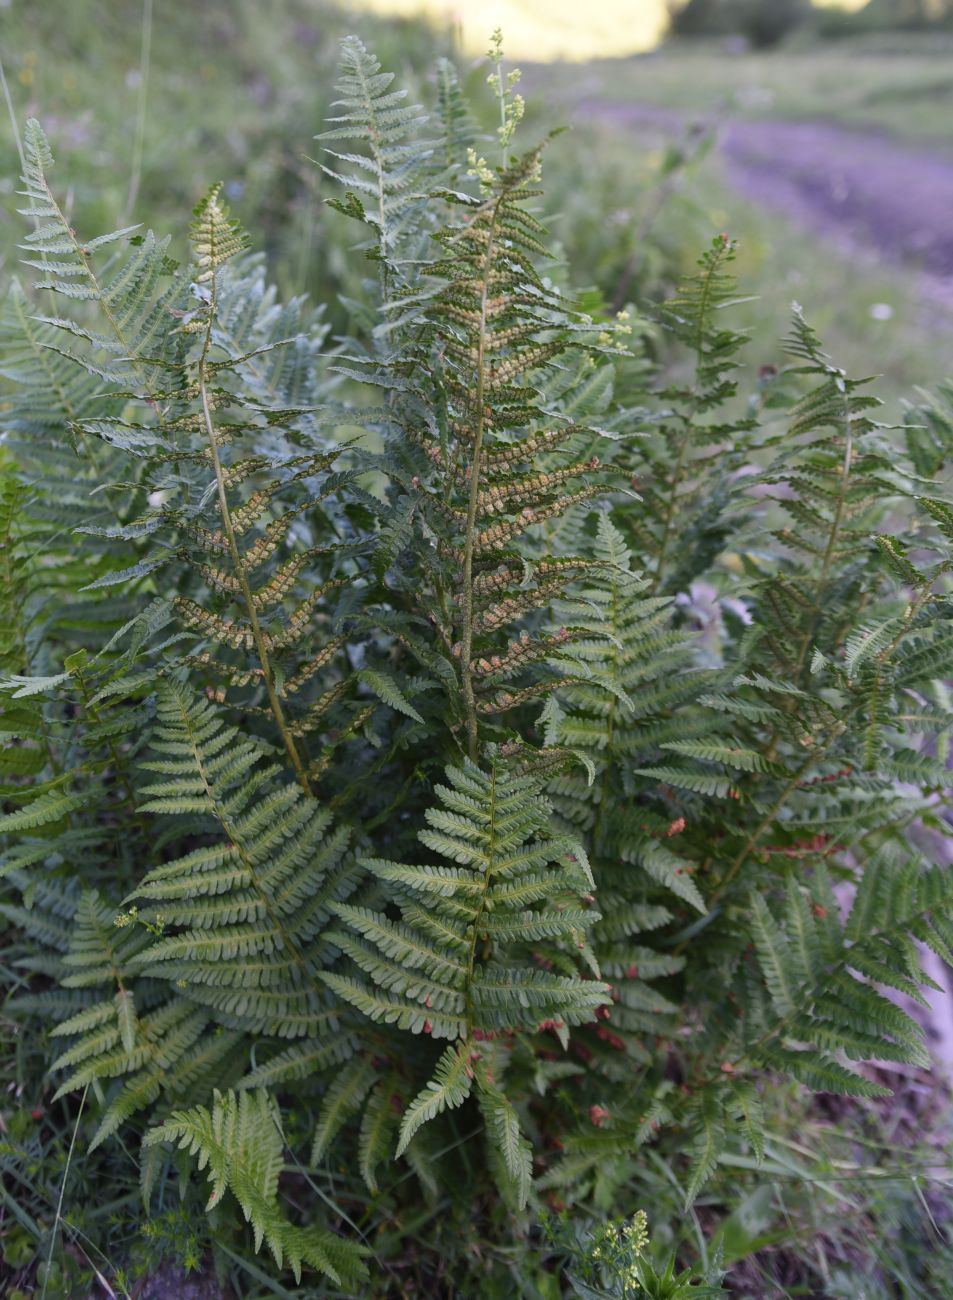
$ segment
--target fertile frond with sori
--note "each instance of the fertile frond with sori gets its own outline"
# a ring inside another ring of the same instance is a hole
[[[215,1207],[229,1191],[236,1199],[253,1233],[256,1254],[265,1242],[279,1268],[287,1263],[300,1285],[303,1264],[318,1271],[340,1286],[356,1287],[369,1276],[363,1261],[364,1249],[311,1222],[306,1226],[291,1222],[279,1202],[279,1185],[284,1147],[279,1110],[273,1098],[263,1090],[236,1093],[216,1091],[210,1108],[199,1106],[173,1112],[163,1125],[147,1133],[144,1144],[148,1148],[167,1141],[196,1156],[198,1171],[207,1170],[211,1189],[207,1209]]]
[[[221,196],[222,184],[212,186],[195,207],[190,232],[196,270],[195,285],[212,285],[217,273],[226,263],[249,247],[249,239],[237,220],[231,216]]]
[[[399,247],[427,214],[425,202],[433,143],[422,138],[428,119],[419,105],[408,104],[406,89],[392,89],[395,74],[381,71],[380,62],[355,35],[342,41],[337,88],[340,97],[331,107],[340,111],[328,118],[330,127],[317,138],[328,143],[325,151],[332,162],[321,169],[348,191],[344,200],[331,199],[331,205],[371,226],[375,231],[374,252],[389,270],[399,271]]]
[[[84,240],[47,182],[53,156],[35,122],[25,130],[26,262],[39,289],[12,284],[0,323],[0,913],[18,1095],[38,1110],[6,1125],[35,1135],[44,1176],[19,1227],[88,1256],[65,1196],[118,1169],[144,1136],[140,1189],[148,1211],[167,1203],[177,1174],[190,1216],[189,1160],[210,1175],[209,1248],[267,1289],[279,1269],[318,1271],[314,1294],[383,1296],[412,1283],[420,1294],[506,1292],[514,1250],[497,1232],[524,1234],[537,1197],[602,1214],[661,1170],[688,1198],[771,1151],[772,1088],[878,1096],[893,1072],[925,1069],[929,1039],[918,1026],[929,961],[953,964],[953,869],[948,864],[953,723],[953,510],[943,473],[953,445],[948,393],[920,397],[901,432],[879,425],[867,382],[840,369],[797,309],[784,374],[764,365],[745,400],[728,237],[718,237],[660,314],[659,338],[688,353],[647,396],[646,361],[626,337],[649,326],[610,315],[596,289],[573,299],[538,212],[542,151],[513,151],[523,105],[495,34],[489,54],[499,127],[481,154],[455,72],[439,65],[434,128],[357,40],[348,39],[325,167],[348,194],[337,206],[364,223],[379,281],[342,305],[356,337],[338,338],[302,296],[280,300],[216,184],[194,210],[189,265],[176,266],[164,241],[132,228]],[[486,1227],[478,1273],[428,1267],[420,1241],[442,1251],[462,1220]],[[624,1285],[687,1290],[692,1282],[650,1268],[642,1230],[633,1224]],[[623,1264],[622,1231],[603,1234],[607,1265]],[[365,1231],[388,1277],[363,1272]],[[120,1186],[102,1198],[126,1214],[133,1196]],[[401,1273],[385,1258],[399,1240]]]
[[[440,1059],[435,1078],[407,1109],[402,1127],[400,1149],[404,1148],[420,1125],[444,1109],[460,1105],[469,1093],[482,1041],[553,1026],[565,1037],[569,1027],[590,1021],[607,996],[586,943],[586,930],[595,917],[582,898],[591,887],[588,865],[577,841],[548,832],[549,808],[534,778],[511,775],[499,759],[486,772],[472,765],[447,769],[448,786],[438,787],[440,806],[430,810],[418,839],[438,860],[406,865],[371,858],[363,864],[385,887],[394,904],[387,913],[347,903],[334,908],[346,927],[330,936],[353,965],[353,973],[326,972],[322,977],[337,995],[375,1021],[408,1031],[457,1041]],[[592,967],[586,979],[574,971],[581,950]],[[477,1071],[478,1091],[487,1089]]]
[[[277,310],[261,286],[252,300],[241,290],[249,274],[241,256],[248,243],[214,186],[196,208],[191,233],[195,265],[192,274],[193,307],[185,296],[190,277],[175,273],[167,291],[156,287],[169,270],[162,254],[137,247],[101,290],[90,260],[101,241],[82,244],[68,231],[49,190],[37,127],[28,169],[31,216],[53,218],[44,248],[49,256],[64,241],[75,245],[69,280],[49,282],[57,293],[85,275],[103,321],[94,330],[80,319],[52,319],[42,327],[74,338],[73,370],[98,377],[99,390],[71,411],[74,437],[106,456],[99,473],[118,473],[116,454],[124,456],[123,506],[118,515],[98,523],[83,521],[86,535],[125,553],[125,563],[90,577],[94,586],[154,584],[159,570],[193,644],[187,663],[225,696],[270,723],[304,789],[326,768],[331,748],[308,759],[305,736],[334,732],[336,746],[368,725],[377,692],[362,700],[334,629],[339,592],[351,584],[334,575],[336,566],[359,549],[339,502],[349,473],[333,472],[334,453],[316,428],[313,371],[315,346],[277,335],[279,326],[298,327],[303,305]],[[38,355],[62,365],[62,355],[40,338]],[[23,379],[35,380],[35,363]]]
[[[561,629],[549,636],[533,635],[525,618],[546,607],[586,565],[575,556],[526,552],[526,534],[606,491],[612,483],[596,454],[578,458],[578,443],[597,439],[597,433],[564,417],[548,401],[546,381],[573,353],[585,353],[607,366],[616,353],[610,336],[568,305],[537,269],[536,260],[546,255],[545,229],[526,207],[534,195],[540,160],[537,149],[500,171],[476,198],[456,191],[449,201],[463,212],[462,221],[436,234],[444,255],[432,265],[424,292],[393,304],[392,356],[386,365],[359,372],[393,392],[394,454],[385,461],[393,486],[381,530],[377,564],[395,584],[412,590],[416,607],[436,629],[439,672],[450,687],[451,718],[461,727],[470,760],[478,757],[478,729],[581,670],[573,655],[573,629]]]

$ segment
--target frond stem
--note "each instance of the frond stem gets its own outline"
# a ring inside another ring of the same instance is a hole
[[[484,396],[485,380],[485,359],[487,328],[487,304],[497,219],[503,198],[502,193],[497,200],[489,226],[481,288],[480,312],[475,402],[476,416],[474,424],[469,496],[465,529],[462,603],[461,678],[467,730],[467,747],[470,760],[476,763],[478,751],[478,717],[472,672],[472,650],[474,626],[473,564],[480,485],[482,451],[485,428]]]
[[[803,779],[805,773],[826,751],[830,743],[829,740],[820,751],[810,753],[797,768],[771,806],[747,838],[743,847],[733,860],[727,871],[711,896],[710,906],[714,905],[721,897],[765,832]]]
[[[218,798],[206,769],[198,742],[192,727],[191,719],[185,709],[180,709],[183,725],[187,733],[198,773],[204,789],[219,822],[230,843],[234,844],[242,864],[248,873],[251,884],[262,905],[269,920],[279,935],[282,943],[308,978],[314,991],[320,995],[321,989],[316,980],[310,963],[294,938],[288,932],[279,913],[274,909],[270,895],[263,887],[253,858],[249,853],[244,843],[238,826],[232,823],[227,808]]]
[[[796,686],[800,683],[808,650],[820,616],[821,600],[828,581],[832,559],[844,515],[853,454],[853,432],[849,398],[845,395],[844,429],[845,433],[845,449],[835,512],[815,588],[814,608],[801,641],[792,679]]]
[[[471,1037],[473,1025],[472,985],[480,923],[486,904],[486,900],[491,881],[491,866],[496,834],[496,796],[497,774],[496,762],[491,766],[491,783],[488,802],[490,819],[487,829],[488,838],[487,849],[488,864],[484,875],[483,888],[478,901],[477,910],[472,922],[471,934],[467,960],[466,987],[466,1003],[467,1039]]]
[[[198,366],[198,385],[203,417],[215,479],[223,526],[235,575],[241,591],[264,680],[272,714],[297,779],[306,795],[314,797],[305,766],[287,722],[275,684],[274,673],[239,549],[229,506],[223,470],[219,454],[208,394],[207,377],[207,358],[211,343],[211,332],[215,314],[215,279],[213,275],[208,325]]]

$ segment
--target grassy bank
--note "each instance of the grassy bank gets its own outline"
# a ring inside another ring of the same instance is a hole
[[[550,68],[550,77],[577,96],[597,95],[698,113],[728,106],[733,114],[756,117],[822,118],[857,127],[880,130],[953,148],[953,36],[897,34],[791,46],[768,52],[735,50],[730,43],[687,42],[668,46],[655,53],[624,59],[599,61],[579,70]]]
[[[333,298],[342,287],[342,260],[325,231],[324,191],[331,192],[312,160],[321,147],[313,141],[329,111],[340,39],[355,28],[356,16],[321,0],[272,0],[266,5],[218,0],[196,7],[163,0],[87,0],[82,4],[34,4],[14,0],[1,12],[0,49],[13,110],[21,130],[28,116],[40,118],[57,148],[57,174],[67,188],[71,214],[84,229],[106,230],[147,216],[158,232],[172,234],[175,255],[186,256],[183,216],[213,181],[224,180],[231,202],[268,256],[281,287],[306,285],[317,298]],[[413,72],[429,68],[437,53],[449,52],[449,37],[419,21],[395,21],[360,15],[361,32],[388,65]],[[0,109],[0,278],[16,273],[23,223],[14,211],[19,161],[8,112]]]

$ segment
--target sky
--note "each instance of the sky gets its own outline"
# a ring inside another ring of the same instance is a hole
[[[426,13],[460,28],[462,48],[477,55],[486,47],[489,35],[497,25],[503,29],[507,56],[524,60],[587,59],[603,56],[619,56],[654,47],[665,26],[666,0],[472,0],[351,0],[351,7],[407,16]],[[814,0],[847,8],[859,8],[866,0]]]

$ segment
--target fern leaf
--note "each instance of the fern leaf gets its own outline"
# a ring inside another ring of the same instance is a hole
[[[471,1092],[473,1072],[469,1064],[470,1047],[467,1041],[447,1047],[436,1065],[434,1077],[409,1105],[401,1121],[400,1134],[396,1155],[401,1156],[421,1126],[445,1110],[460,1107]]]

